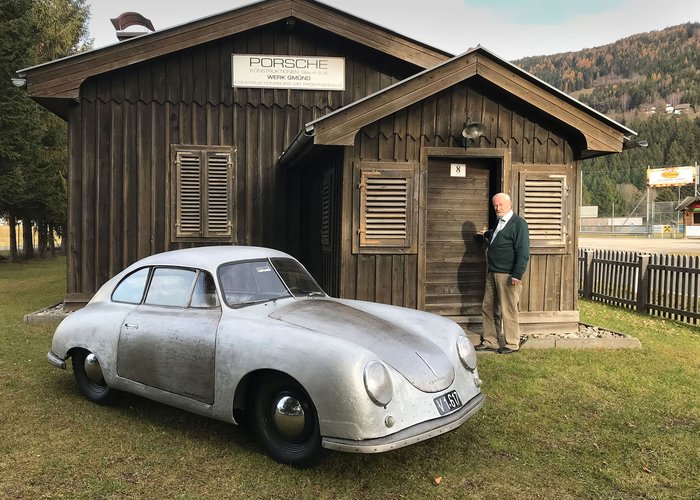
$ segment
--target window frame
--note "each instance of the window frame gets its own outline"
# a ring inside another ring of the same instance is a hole
[[[154,264],[137,269],[127,275],[115,286],[110,295],[110,302],[120,304],[126,304],[136,306],[144,306],[161,308],[188,310],[208,310],[221,308],[221,300],[218,289],[216,289],[217,280],[216,276],[206,270],[195,267],[172,265],[162,265]],[[188,293],[188,299],[185,306],[146,303],[146,299],[151,287],[154,274],[158,269],[175,269],[195,272],[195,275],[192,284]],[[138,272],[145,270],[147,270],[146,281],[139,302],[127,302],[114,299],[114,294],[117,290],[125,281]],[[192,300],[199,277],[204,274],[208,274],[211,278],[215,286],[216,301],[216,305],[210,306],[192,306]]]
[[[522,168],[519,172],[517,213],[528,221],[531,253],[536,254],[564,254],[569,253],[572,233],[570,212],[571,180],[568,174],[572,165],[539,165]],[[559,218],[559,238],[548,237],[544,233],[547,229],[546,225],[553,225],[550,221],[536,219],[532,214],[545,213],[551,201],[545,200],[537,200],[533,206],[533,197],[544,198],[556,195],[556,183],[560,184],[560,193],[559,204],[561,211]],[[533,181],[541,186],[539,190],[533,186]]]
[[[353,227],[352,250],[353,254],[417,254],[418,242],[419,162],[395,162],[365,161],[354,163],[354,185],[356,192],[353,198]],[[367,227],[368,211],[367,207],[368,195],[368,179],[383,179],[405,179],[406,204],[404,212],[405,234],[404,238],[385,237],[367,238]]]
[[[221,242],[236,243],[236,220],[234,216],[236,208],[234,178],[236,149],[230,146],[195,145],[171,144],[170,171],[170,196],[171,242]],[[181,180],[181,161],[183,157],[197,158],[199,171],[199,179],[197,201],[199,208],[199,227],[197,231],[181,231],[182,211],[182,200],[183,192]],[[219,200],[223,192],[225,197],[226,213],[226,231],[218,231],[210,227],[210,223],[216,214],[215,203],[210,204],[213,193],[218,193]],[[212,180],[218,173],[218,179],[221,180],[221,172],[215,170],[216,162],[211,160],[226,158],[226,186],[223,191],[214,184]]]

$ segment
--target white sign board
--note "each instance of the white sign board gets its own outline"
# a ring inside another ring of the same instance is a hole
[[[279,55],[254,55],[232,54],[232,87],[237,88],[263,88],[286,89],[319,90],[332,90],[341,91],[345,90],[345,79],[344,58],[334,57],[289,56]]]
[[[580,206],[580,217],[585,218],[594,218],[598,217],[598,211],[599,207],[597,206]]]
[[[647,170],[647,185],[651,187],[681,186],[695,183],[695,166],[683,166],[679,167],[672,167]]]
[[[451,163],[451,167],[450,174],[451,177],[466,177],[466,164]]]
[[[700,226],[685,226],[685,236],[687,237],[700,238]]]

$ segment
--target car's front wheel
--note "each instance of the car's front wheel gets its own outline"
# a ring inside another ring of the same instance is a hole
[[[299,468],[307,468],[317,463],[323,452],[317,415],[314,405],[307,393],[296,381],[284,376],[268,376],[258,384],[254,402],[255,424],[257,432],[269,455],[279,462]]]
[[[123,393],[109,387],[105,381],[98,359],[93,353],[83,349],[79,349],[72,354],[72,365],[74,374],[79,387],[84,396],[91,401],[100,404],[107,405],[116,402]]]

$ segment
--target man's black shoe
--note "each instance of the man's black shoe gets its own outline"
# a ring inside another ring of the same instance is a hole
[[[498,350],[496,348],[484,345],[483,342],[474,347],[475,351],[497,352]]]
[[[511,349],[507,347],[502,347],[498,349],[498,353],[501,354],[507,354],[516,353],[519,351],[517,350]]]

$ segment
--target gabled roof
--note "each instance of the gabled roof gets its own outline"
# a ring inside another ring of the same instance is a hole
[[[345,38],[409,62],[420,68],[427,68],[449,59],[452,55],[336,9],[314,0],[265,0],[167,29],[147,34],[108,46],[18,71],[19,75],[27,79],[27,90],[30,96],[42,102],[55,99],[77,99],[82,81],[90,77],[246,31],[255,28],[291,18],[308,23]]]
[[[352,145],[358,132],[361,128],[458,83],[476,77],[480,77],[516,97],[528,102],[550,116],[580,132],[585,140],[585,148],[582,152],[583,158],[618,152],[626,148],[626,140],[636,133],[516,66],[500,58],[484,48],[479,46],[384,89],[306,124],[305,129],[298,137],[299,142],[312,142],[316,145]],[[293,144],[283,156],[307,149]]]
[[[680,211],[685,209],[697,202],[700,202],[700,196],[688,196],[683,199],[674,209],[674,211]]]

